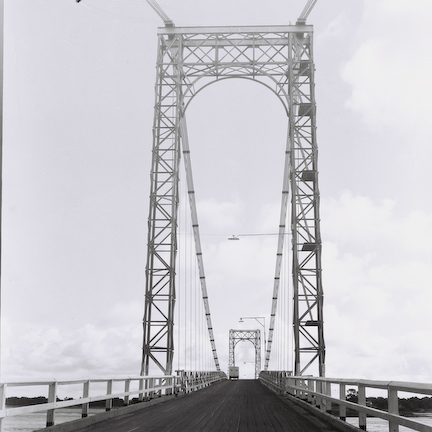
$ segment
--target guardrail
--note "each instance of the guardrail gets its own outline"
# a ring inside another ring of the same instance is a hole
[[[187,393],[201,389],[210,385],[213,383],[227,378],[226,374],[223,372],[209,371],[211,372],[192,372],[181,370],[176,371],[181,384],[181,390]]]
[[[363,380],[299,376],[290,376],[290,372],[273,372],[267,371],[260,374],[261,381],[277,392],[285,392],[306,401],[322,411],[331,413],[332,404],[339,406],[339,416],[340,420],[346,420],[347,407],[358,412],[360,430],[367,430],[367,416],[377,417],[388,421],[390,432],[399,432],[399,426],[404,426],[412,430],[423,432],[432,432],[432,426],[428,426],[399,415],[398,393],[402,392],[428,395],[432,395],[432,384],[391,381]],[[388,405],[388,412],[369,407],[366,403],[366,389],[378,389],[387,391]],[[353,386],[358,388],[358,403],[346,401],[347,386]],[[332,385],[338,386],[338,398],[332,397]]]
[[[129,405],[131,396],[137,395],[139,403],[140,402],[164,395],[177,394],[181,392],[188,393],[202,388],[222,379],[226,379],[226,375],[222,372],[191,372],[179,371],[179,376],[144,376],[121,378],[95,379],[83,380],[61,381],[23,382],[0,383],[0,431],[3,431],[3,418],[44,411],[47,412],[46,424],[47,428],[55,424],[55,409],[77,406],[82,406],[81,416],[85,419],[89,414],[90,402],[105,401],[105,411],[110,411],[113,406],[113,399],[122,398],[125,406]],[[47,403],[10,408],[6,408],[7,389],[17,387],[42,387],[47,389]],[[60,386],[72,386],[81,386],[82,397],[78,399],[71,399],[59,401],[57,395]],[[90,395],[90,391],[95,385],[100,383],[105,384],[107,390],[97,395]],[[116,383],[123,383],[123,391],[112,392]],[[135,385],[136,389],[131,389],[131,385]]]

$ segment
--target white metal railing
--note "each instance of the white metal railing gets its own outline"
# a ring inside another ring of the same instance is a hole
[[[347,407],[358,412],[360,430],[366,430],[367,424],[367,416],[377,417],[388,421],[390,432],[399,432],[399,426],[404,426],[413,430],[423,432],[432,432],[432,427],[399,415],[398,393],[403,392],[428,395],[432,395],[432,384],[415,383],[409,382],[346,379],[300,376],[290,376],[290,372],[269,372],[260,373],[260,380],[277,392],[285,392],[308,402],[316,408],[330,413],[332,404],[339,405],[339,416],[340,420],[346,420]],[[367,406],[366,401],[366,389],[378,389],[387,391],[388,405],[388,411],[383,411]],[[346,394],[347,386],[353,386],[358,388],[358,403],[346,401]],[[338,386],[338,398],[332,396],[332,386]]]
[[[181,370],[175,372],[177,372],[179,380],[181,387],[180,386],[181,391],[187,393],[201,389],[210,385],[215,382],[222,380],[227,379],[226,373],[220,371],[198,372],[192,372]]]
[[[47,411],[46,423],[47,427],[55,424],[55,409],[76,406],[82,406],[81,414],[83,419],[89,415],[90,402],[105,401],[105,410],[110,411],[113,406],[113,399],[122,398],[125,405],[129,405],[131,395],[137,395],[139,402],[164,395],[176,394],[180,392],[189,392],[198,390],[226,377],[225,373],[215,372],[188,372],[180,371],[179,376],[144,376],[120,378],[96,379],[64,381],[47,381],[0,383],[0,431],[3,431],[3,418],[42,411]],[[32,388],[41,386],[46,388],[48,394],[47,403],[10,408],[6,408],[7,389],[18,387]],[[58,401],[58,391],[60,386],[77,386],[81,386],[82,398]],[[101,383],[106,385],[106,390],[98,395],[90,395],[90,390]],[[123,390],[114,392],[113,387],[123,383]],[[136,389],[131,389],[131,384],[135,384]]]

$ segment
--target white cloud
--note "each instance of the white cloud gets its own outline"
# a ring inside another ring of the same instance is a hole
[[[426,0],[416,0],[411,2],[382,0],[378,1],[367,0],[365,4],[365,13],[360,32],[362,41],[353,56],[346,64],[342,71],[343,78],[352,86],[352,94],[347,103],[348,107],[362,115],[366,123],[374,127],[381,125],[394,127],[410,135],[431,132],[429,119],[430,115],[429,102],[432,96],[432,88],[429,78],[432,72],[432,61],[429,54],[432,37],[432,31],[429,24],[432,13],[432,4]]]
[[[349,191],[345,191],[337,198],[322,198],[322,213],[324,218],[326,218],[325,227],[331,229],[329,235],[339,241],[355,240],[366,240],[374,237],[377,231],[382,233],[383,229],[387,231],[388,224],[393,213],[394,201],[388,200],[383,200],[380,204],[375,204],[368,196],[354,196]],[[345,228],[345,233],[340,230],[341,226]]]
[[[240,202],[220,202],[215,199],[209,199],[205,200],[201,200],[197,205],[199,209],[199,218],[200,224],[213,230],[212,232],[217,232],[221,230],[229,230],[236,226],[236,222],[241,218],[241,214],[243,210],[243,204]]]
[[[323,239],[331,239],[341,245],[354,245],[362,250],[367,250],[369,254],[379,252],[390,252],[397,248],[403,250],[403,256],[417,257],[422,256],[430,259],[432,236],[432,215],[418,210],[406,210],[404,214],[398,209],[394,200],[384,199],[377,203],[367,196],[354,195],[346,190],[337,198],[322,198],[323,234]],[[389,257],[393,254],[389,253]]]
[[[422,233],[430,237],[431,215],[417,212],[402,216],[394,212],[394,203],[387,201],[378,204],[367,198],[344,193],[339,198],[323,202],[323,224],[326,233],[323,248],[323,261],[325,304],[324,310],[326,338],[328,349],[328,375],[375,378],[380,379],[404,379],[416,381],[431,381],[432,377],[426,366],[432,350],[424,343],[430,336],[431,319],[429,310],[432,299],[432,269],[430,240],[426,246],[422,237],[415,236],[413,232]]]
[[[318,42],[321,43],[328,42],[328,40],[339,37],[343,37],[343,36],[347,30],[348,21],[346,13],[340,13],[329,22],[324,30],[318,36]]]
[[[19,323],[3,319],[3,356],[2,360],[3,380],[8,381],[18,381],[29,380],[37,376],[38,380],[49,379],[80,379],[94,377],[121,376],[135,376],[139,374],[142,337],[142,331],[137,318],[141,315],[141,302],[118,304],[104,314],[101,322],[79,326],[54,326],[47,323],[31,323],[23,321]]]

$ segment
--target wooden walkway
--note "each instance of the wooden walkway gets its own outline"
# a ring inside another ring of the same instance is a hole
[[[333,432],[338,430],[316,417],[312,419],[310,414],[296,404],[281,399],[257,380],[240,380],[219,382],[205,389],[127,414],[91,425],[81,429],[76,429],[77,432],[136,432],[175,431],[229,432],[233,431],[256,432],[276,431],[287,432]]]

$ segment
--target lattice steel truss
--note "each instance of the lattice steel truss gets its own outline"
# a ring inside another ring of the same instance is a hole
[[[241,78],[255,81],[268,87],[281,101],[288,117],[289,129],[285,159],[285,172],[282,199],[281,221],[285,220],[288,197],[291,189],[294,302],[295,364],[296,374],[301,374],[313,364],[318,363],[319,374],[324,376],[323,297],[321,279],[321,250],[315,109],[314,84],[314,70],[312,46],[312,26],[297,25],[292,26],[159,28],[153,150],[147,259],[142,374],[148,374],[152,361],[165,373],[171,373],[173,354],[173,320],[175,297],[175,264],[177,245],[176,241],[180,150],[186,109],[195,95],[211,83],[230,78]],[[285,223],[280,222],[271,320],[266,355],[266,367],[270,356],[278,291]],[[211,324],[208,319],[209,334],[217,367],[218,365]],[[207,317],[210,317],[206,290],[202,290]]]
[[[255,378],[258,379],[261,368],[261,334],[260,330],[235,330],[231,329],[229,333],[229,367],[235,366],[235,348],[238,343],[242,341],[250,341],[254,345],[255,351]]]

